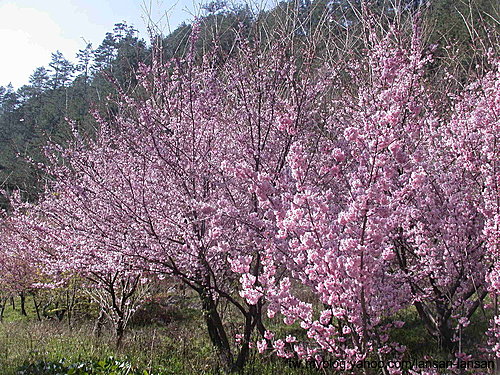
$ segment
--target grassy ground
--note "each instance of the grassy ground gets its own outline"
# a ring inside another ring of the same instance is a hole
[[[157,374],[168,375],[216,374],[221,373],[219,364],[207,337],[201,314],[195,309],[186,309],[173,315],[171,321],[166,325],[144,324],[137,322],[130,327],[124,340],[123,346],[119,351],[115,347],[115,340],[110,330],[105,330],[100,338],[93,336],[93,321],[78,320],[71,329],[65,321],[49,320],[37,321],[32,304],[28,301],[26,307],[28,316],[21,316],[18,304],[15,311],[9,304],[5,312],[4,319],[0,326],[0,375],[37,374],[55,374],[57,370],[47,370],[49,364],[97,363],[111,357],[138,371],[125,373],[147,375]],[[254,352],[245,373],[269,375],[319,373],[313,370],[291,369],[283,360],[271,359],[267,361],[257,357]],[[102,374],[121,374],[122,372],[103,371]],[[35,372],[34,367],[44,368],[46,372]],[[87,373],[101,374],[96,370]],[[30,371],[25,371],[31,363]]]
[[[9,303],[5,312],[3,321],[0,325],[0,375],[84,374],[145,375],[162,375],[221,374],[220,367],[208,338],[201,313],[190,301],[181,306],[165,312],[161,322],[152,322],[151,318],[161,316],[160,311],[150,306],[131,322],[121,349],[117,350],[115,346],[115,340],[110,329],[104,330],[102,336],[98,338],[93,334],[93,320],[82,316],[70,328],[66,320],[37,320],[32,301],[28,299],[26,306],[28,316],[21,316],[18,299],[14,310]],[[407,360],[419,359],[429,356],[435,359],[446,359],[446,354],[440,351],[436,342],[432,340],[421,323],[414,308],[410,308],[400,313],[399,319],[406,322],[405,326],[392,334],[392,339],[406,346],[408,350],[405,356]],[[274,358],[263,358],[252,353],[245,375],[318,374],[323,372],[313,369],[293,369],[285,361]],[[483,333],[490,317],[478,311],[464,335],[472,342],[484,341]],[[291,334],[298,336],[304,335],[304,331],[295,325],[287,326],[274,320],[266,323],[268,327],[282,337]],[[72,372],[65,367],[71,364],[93,367],[87,372]],[[124,370],[120,372],[110,369],[116,367]],[[46,370],[48,365],[55,366],[53,370]],[[57,366],[66,368],[64,370],[55,370]],[[45,372],[34,367],[45,368]]]

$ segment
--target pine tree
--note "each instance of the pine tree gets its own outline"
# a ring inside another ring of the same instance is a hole
[[[66,87],[69,82],[70,82],[74,72],[74,68],[72,63],[67,60],[59,50],[52,54],[52,59],[49,65],[52,70],[51,83],[52,89],[56,89],[62,87]]]

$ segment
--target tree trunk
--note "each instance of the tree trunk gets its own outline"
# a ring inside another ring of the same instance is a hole
[[[40,321],[41,321],[40,310],[40,304],[41,303],[37,302],[35,293],[32,293],[33,302],[34,302],[35,311],[37,316],[37,320]]]
[[[105,319],[105,313],[103,309],[101,309],[98,317],[95,324],[93,331],[94,336],[98,338],[101,337],[102,333],[102,329],[104,325]]]
[[[440,348],[444,349],[447,353],[452,354],[457,350],[457,343],[453,341],[454,332],[450,326],[450,322],[449,318],[452,310],[442,308],[444,306],[438,306],[437,311],[434,316],[422,302],[415,302],[414,304],[420,317],[424,323],[429,334],[437,341]]]
[[[25,296],[24,292],[21,292],[20,295],[20,309],[21,313],[23,316],[27,316],[27,314],[25,308]]]
[[[6,297],[7,298],[2,298],[0,301],[0,322],[3,321],[3,318],[5,310],[7,304],[8,298]]]
[[[210,339],[216,350],[223,365],[227,371],[231,371],[233,367],[233,357],[228,339],[215,303],[209,294],[204,290],[200,290],[199,292],[202,303],[202,307]]]
[[[57,301],[55,305],[55,313],[56,317],[60,323],[64,318],[64,316],[66,312],[66,309],[64,308],[59,309],[59,301]]]
[[[119,349],[122,347],[124,334],[124,321],[122,317],[120,316],[117,321],[115,326],[116,342],[116,348]]]
[[[245,321],[243,339],[237,358],[232,367],[231,372],[238,372],[242,371],[248,359],[249,353],[249,345],[252,331],[255,326],[255,320],[251,318],[253,318],[251,312],[245,317]]]
[[[70,290],[66,290],[66,296],[67,316],[68,327],[71,331],[72,329],[73,317],[73,312],[75,307],[76,295],[76,287],[74,284],[73,286],[70,293]]]
[[[261,334],[264,335],[265,329],[261,319],[262,315],[262,305],[259,300],[256,305],[251,305],[248,312],[245,316],[245,321],[243,337],[243,341],[237,358],[233,366],[232,371],[237,372],[241,372],[244,368],[248,360],[250,352],[250,344],[251,336],[256,326],[259,331],[262,330]]]
[[[458,343],[453,340],[454,332],[450,325],[449,315],[451,314],[451,310],[449,314],[439,314],[438,321],[439,341],[440,347],[444,349],[448,353],[452,354],[456,351],[458,347]]]

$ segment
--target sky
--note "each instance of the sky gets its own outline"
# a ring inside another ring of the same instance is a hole
[[[139,30],[139,37],[149,40],[147,26],[150,20],[166,35],[184,21],[190,22],[194,16],[199,14],[200,3],[207,3],[202,0],[0,0],[0,86],[5,86],[11,83],[16,89],[29,82],[29,77],[37,67],[48,66],[52,53],[59,49],[69,61],[74,61],[77,52],[85,47],[87,42],[92,42],[94,49],[101,43],[106,33],[112,31],[114,24],[123,21]]]

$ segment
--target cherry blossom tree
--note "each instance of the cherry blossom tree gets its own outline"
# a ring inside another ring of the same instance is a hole
[[[478,259],[474,266],[481,269],[481,277],[467,269],[467,275],[474,283],[474,287],[469,286],[469,293],[480,293],[485,296],[487,287],[491,292],[496,316],[492,323],[491,334],[496,345],[492,348],[499,357],[498,335],[498,307],[497,302],[499,290],[499,260],[500,180],[499,167],[500,153],[499,149],[500,119],[500,78],[498,57],[489,51],[490,67],[488,72],[472,82],[458,95],[454,98],[453,115],[450,121],[444,126],[447,147],[451,150],[454,159],[449,162],[459,166],[460,180],[456,182],[461,184],[469,195],[468,202],[478,214],[464,216],[464,220],[469,221],[468,226],[478,228],[473,232],[463,232],[458,234],[462,237],[466,236],[468,242],[472,243],[471,238],[475,238],[476,245],[484,248],[483,259]],[[471,258],[471,246],[465,247],[464,257]],[[465,316],[464,324],[468,324],[470,313]],[[486,285],[482,274],[487,273]]]
[[[75,139],[73,146],[51,150],[52,163],[48,170],[53,179],[43,199],[34,207],[33,222],[27,226],[38,242],[37,249],[45,249],[45,262],[56,273],[77,272],[96,282],[98,299],[106,306],[115,306],[113,285],[135,286],[140,273],[172,276],[192,289],[199,296],[209,336],[226,369],[242,369],[249,355],[251,337],[255,330],[264,335],[262,312],[265,301],[258,295],[239,290],[238,283],[257,285],[265,281],[258,278],[266,264],[266,249],[271,242],[279,247],[281,241],[275,242],[276,221],[273,204],[268,198],[276,194],[274,186],[282,171],[296,129],[309,120],[306,115],[315,96],[308,83],[312,70],[307,70],[310,58],[302,63],[303,73],[298,70],[299,62],[289,54],[289,46],[273,42],[268,45],[240,40],[236,53],[221,60],[218,51],[199,57],[194,55],[195,29],[191,49],[185,59],[161,63],[160,51],[151,66],[143,66],[138,74],[141,90],[131,97],[121,92],[115,118],[106,121],[96,113],[99,130],[94,140]],[[235,345],[221,310],[227,303],[241,316],[240,341]],[[113,308],[120,321],[126,321],[118,309]],[[122,331],[121,325],[116,325],[117,337]],[[125,286],[120,295],[128,295]],[[122,281],[115,283],[118,273]]]
[[[26,315],[25,304],[26,296],[31,293],[35,293],[36,288],[34,284],[37,282],[36,277],[36,271],[33,266],[26,257],[26,252],[17,252],[18,248],[12,245],[12,237],[5,233],[5,228],[2,228],[2,237],[0,240],[0,291],[1,295],[0,300],[0,320],[2,320],[6,304],[10,297],[20,296],[20,310],[23,315]]]
[[[77,178],[70,179],[66,165],[59,167],[54,166],[53,173],[58,173],[59,178],[36,204],[20,202],[15,196],[11,201],[12,211],[3,224],[2,231],[4,248],[9,250],[8,254],[16,273],[10,282],[18,287],[29,282],[31,289],[44,288],[55,291],[62,288],[66,295],[65,306],[57,318],[62,321],[65,312],[70,326],[72,310],[76,301],[76,289],[69,287],[79,280],[87,281],[81,283],[113,325],[115,331],[117,347],[121,346],[127,322],[143,301],[147,288],[142,287],[140,281],[146,275],[137,268],[137,260],[133,266],[130,260],[113,250],[113,244],[106,242],[102,235],[94,235],[99,228],[86,220],[92,219],[83,215],[79,204],[91,204],[90,200],[85,201],[71,190],[61,193],[62,187],[76,188]],[[76,148],[71,150],[73,158],[77,152]],[[4,274],[2,279],[7,280]]]
[[[384,36],[379,36],[373,26],[368,29],[366,59],[356,59],[341,70],[333,70],[332,89],[337,95],[326,94],[328,107],[322,114],[324,120],[316,124],[292,145],[286,162],[291,175],[283,177],[282,209],[276,211],[279,229],[278,238],[287,242],[287,251],[270,250],[272,261],[265,278],[274,282],[261,289],[250,284],[243,285],[245,292],[265,295],[269,302],[268,315],[282,314],[287,325],[299,321],[314,344],[304,345],[295,337],[287,337],[285,341],[268,334],[278,355],[308,357],[325,354],[355,362],[376,354],[380,359],[395,358],[406,349],[388,338],[391,329],[401,327],[404,323],[395,319],[397,312],[414,305],[422,322],[441,347],[463,359],[461,344],[462,331],[476,310],[482,306],[488,290],[486,278],[491,260],[488,251],[498,244],[498,198],[495,136],[498,119],[496,71],[488,74],[470,89],[475,92],[456,104],[448,98],[459,93],[446,91],[426,79],[426,64],[432,61],[430,53],[424,51],[417,22],[410,45],[405,45],[394,25]],[[305,286],[317,298],[316,306],[298,297]],[[277,270],[284,267],[290,272],[285,279],[273,280]],[[470,155],[475,155],[476,174],[470,166]],[[265,351],[268,342],[261,341],[260,348]],[[342,75],[350,78],[342,84]]]
[[[327,80],[342,97],[327,95],[328,105],[322,114],[324,120],[313,125],[303,138],[293,144],[287,161],[290,173],[284,179],[283,209],[277,212],[279,231],[278,236],[288,243],[287,252],[273,252],[276,266],[284,264],[290,272],[290,276],[269,287],[265,294],[270,302],[268,314],[282,313],[287,325],[298,321],[317,346],[305,347],[294,337],[275,341],[274,346],[279,355],[309,357],[323,351],[352,362],[364,359],[373,351],[380,356],[395,355],[405,349],[388,341],[387,331],[393,325],[399,326],[400,322],[389,323],[384,319],[410,304],[411,294],[403,272],[394,267],[394,253],[391,233],[396,232],[401,221],[401,202],[414,177],[411,157],[420,152],[422,132],[433,120],[426,111],[428,94],[422,84],[423,67],[427,60],[422,54],[417,34],[409,50],[395,43],[396,29],[380,39],[374,30],[369,30],[370,42],[367,58],[361,62],[355,61],[334,73]],[[314,294],[322,307],[316,314],[312,305],[301,300],[293,291],[293,280]],[[348,74],[347,86],[342,86],[341,74]],[[287,349],[293,348],[294,354]]]
[[[25,308],[26,297],[31,294],[33,298],[38,317],[39,319],[39,312],[37,308],[36,293],[39,288],[39,284],[43,279],[44,276],[36,261],[31,257],[31,252],[25,250],[30,242],[23,231],[14,230],[13,225],[16,221],[15,217],[2,212],[0,219],[0,292],[2,296],[0,300],[0,319],[1,321],[7,300],[16,296],[20,296],[20,310],[23,315],[27,315]],[[19,195],[14,195],[13,197],[20,207]]]

